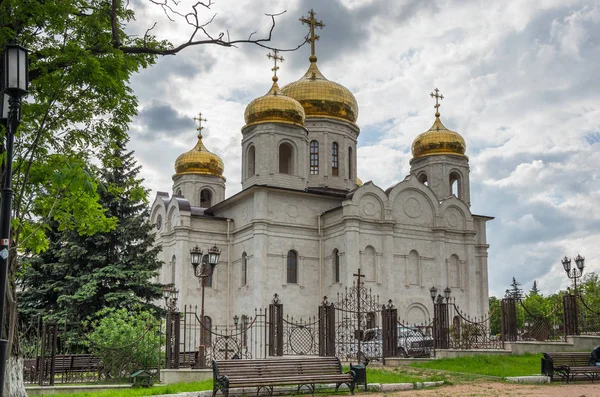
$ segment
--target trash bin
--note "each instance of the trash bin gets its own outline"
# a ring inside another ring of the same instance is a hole
[[[366,366],[363,364],[359,364],[353,365],[355,364],[350,363],[350,370],[355,372],[355,379],[356,385],[363,384],[364,384],[364,388],[366,392],[367,389],[367,383]]]

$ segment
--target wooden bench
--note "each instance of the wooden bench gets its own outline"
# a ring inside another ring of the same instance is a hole
[[[266,389],[272,397],[274,386],[286,386],[293,385],[297,386],[297,393],[303,387],[307,387],[314,396],[315,384],[331,383],[336,385],[336,392],[343,383],[348,386],[352,394],[354,394],[355,382],[355,375],[354,371],[344,374],[340,361],[337,357],[310,357],[308,358],[278,358],[247,360],[213,361],[213,397],[214,397],[220,389],[224,396],[228,397],[230,388],[257,387],[257,395],[261,389]]]
[[[585,377],[593,381],[600,378],[600,366],[589,366],[590,352],[557,352],[555,353],[543,353],[541,364],[542,374],[550,376],[551,380],[555,374],[560,376],[567,383],[577,377]]]

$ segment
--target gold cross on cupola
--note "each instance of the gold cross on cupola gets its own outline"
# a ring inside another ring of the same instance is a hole
[[[201,138],[202,134],[203,133],[201,133],[204,128],[202,125],[203,120],[204,122],[208,121],[204,118],[202,118],[202,114],[203,113],[199,112],[198,117],[194,117],[193,120],[198,122],[198,127],[197,129],[198,133],[198,137]]]
[[[273,59],[274,65],[275,66],[271,69],[274,73],[274,78],[273,78],[276,82],[277,78],[277,74],[276,76],[277,70],[280,68],[276,65],[278,61],[283,62],[284,60],[283,56],[278,56],[279,51],[275,49],[274,51],[273,49],[274,54],[268,53],[267,56],[269,59]]]
[[[443,100],[444,98],[444,96],[439,92],[438,88],[435,88],[434,90],[435,94],[432,92],[431,91],[430,96],[436,100],[436,105],[435,103],[434,107],[436,110],[435,116],[438,117],[440,117],[439,108],[441,105],[439,102],[439,100]]]
[[[308,17],[303,17],[299,19],[302,23],[310,26],[310,36],[305,40],[311,43],[311,54],[310,61],[316,61],[315,48],[315,41],[319,39],[319,35],[315,35],[315,27],[322,28],[326,26],[322,21],[318,21],[315,17],[315,13],[313,9],[310,9]]]

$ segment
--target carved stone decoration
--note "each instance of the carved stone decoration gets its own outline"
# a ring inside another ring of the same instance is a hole
[[[242,218],[245,222],[248,218],[248,210],[247,208],[243,208],[242,211]]]
[[[299,212],[297,206],[293,205],[288,205],[286,209],[286,212],[290,218],[295,218],[298,216]]]
[[[404,203],[404,210],[405,214],[411,218],[418,218],[422,213],[421,205],[419,201],[417,199],[413,197],[408,197]]]

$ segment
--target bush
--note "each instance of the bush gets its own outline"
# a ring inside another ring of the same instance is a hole
[[[149,370],[158,367],[161,342],[159,328],[159,321],[149,312],[130,313],[125,309],[104,309],[96,314],[101,318],[91,323],[93,330],[88,337],[91,352],[100,357],[103,370],[108,376],[114,379],[126,378],[133,372],[140,369]]]

